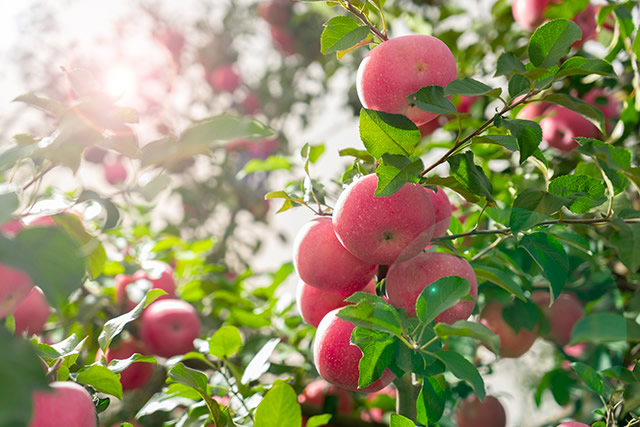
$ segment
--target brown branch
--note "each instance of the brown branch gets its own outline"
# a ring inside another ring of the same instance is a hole
[[[348,1],[347,4],[348,5],[347,10],[353,14],[362,21],[365,25],[369,27],[370,31],[382,41],[387,41],[388,37],[377,29],[362,12],[361,12]]]
[[[55,167],[55,165],[51,165],[42,171],[37,175],[31,179],[28,183],[24,185],[22,190],[24,191],[27,189],[37,181],[43,177],[48,172]]]

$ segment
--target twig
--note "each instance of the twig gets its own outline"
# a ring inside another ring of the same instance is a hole
[[[488,246],[471,258],[471,262],[473,262],[477,260],[498,246],[498,245],[513,236],[511,235],[513,234],[508,234],[502,236],[495,240],[492,244]]]
[[[50,165],[34,177],[26,184],[23,187],[23,192],[27,189],[37,181],[43,177],[43,176],[56,166],[54,165]]]
[[[347,10],[353,14],[358,18],[366,25],[369,27],[370,31],[382,41],[387,41],[388,37],[377,29],[369,20],[365,15],[352,5],[350,1],[347,1]]]

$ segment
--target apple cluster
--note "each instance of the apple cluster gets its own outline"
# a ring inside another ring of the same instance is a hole
[[[297,291],[297,304],[303,319],[317,329],[313,348],[315,365],[321,376],[331,383],[352,391],[374,392],[381,389],[395,379],[391,371],[385,371],[380,379],[362,390],[357,387],[359,373],[358,366],[362,353],[358,347],[349,343],[354,324],[338,318],[337,311],[348,303],[344,299],[359,291],[375,294],[375,277],[377,272],[387,270],[384,298],[395,307],[404,309],[409,316],[415,317],[415,302],[425,288],[441,277],[458,276],[466,278],[470,283],[470,295],[475,299],[477,295],[477,281],[472,268],[466,260],[447,253],[424,252],[433,237],[443,236],[449,227],[451,216],[451,205],[444,191],[438,187],[435,191],[416,184],[407,183],[395,194],[385,197],[374,197],[378,182],[377,176],[373,174],[358,179],[345,189],[338,199],[332,217],[324,216],[313,219],[299,230],[294,243],[294,265],[300,279]],[[462,301],[437,316],[436,322],[452,323],[470,316],[475,306],[475,301]]]

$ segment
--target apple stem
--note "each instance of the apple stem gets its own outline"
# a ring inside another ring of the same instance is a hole
[[[413,385],[411,373],[406,373],[403,377],[398,378],[394,381],[397,391],[396,411],[398,414],[408,418],[415,422],[417,418],[417,411],[416,407],[418,391],[416,387]]]

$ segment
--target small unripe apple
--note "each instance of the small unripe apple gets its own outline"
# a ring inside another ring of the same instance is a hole
[[[69,381],[51,383],[50,386],[53,390],[49,391],[42,391],[38,390],[33,393],[33,413],[29,427],[58,427],[62,426],[85,427],[97,427],[97,416],[92,397],[84,388],[77,384]]]
[[[20,335],[24,333],[28,335],[37,334],[41,334],[48,319],[51,313],[51,310],[45,297],[42,291],[39,287],[34,286],[30,291],[26,298],[19,303],[14,313],[15,325],[15,333]]]
[[[299,281],[297,286],[296,299],[298,309],[304,321],[309,324],[317,328],[323,317],[332,310],[343,307],[349,304],[345,301],[345,297],[337,295],[333,293],[327,292],[312,286],[307,285],[303,281]],[[365,288],[360,291],[375,294],[375,282],[372,280]]]
[[[177,355],[186,353],[193,349],[193,342],[200,334],[201,323],[197,312],[193,306],[184,301],[176,299],[167,299],[155,302],[146,308],[141,317],[140,326],[140,336],[146,348],[153,354],[168,358]]]
[[[127,170],[124,165],[120,159],[115,161],[104,165],[104,175],[107,182],[112,185],[117,185],[123,183],[126,179],[128,175]]]
[[[331,217],[319,217],[306,224],[299,230],[294,243],[293,262],[300,279],[307,284],[327,292],[333,293],[343,298],[363,289],[371,280],[377,269],[377,265],[365,262],[353,255],[341,244],[336,235]]]
[[[537,326],[532,330],[528,330],[524,328],[520,328],[517,334],[511,326],[507,324],[503,317],[503,305],[498,301],[495,300],[488,303],[482,311],[480,315],[480,322],[493,331],[500,339],[499,356],[507,358],[518,358],[528,351],[536,340],[538,327]]]
[[[379,180],[375,174],[370,174],[354,182],[342,192],[336,203],[333,215],[333,222],[335,234],[346,249],[354,255],[367,263],[387,265],[408,260],[422,251],[429,242],[435,230],[435,212],[431,198],[421,185],[408,183],[391,196],[379,197],[374,196]]]
[[[14,312],[19,304],[27,297],[34,285],[29,275],[24,272],[0,263],[0,319]]]
[[[325,399],[328,396],[334,396],[338,399],[337,406],[337,413],[350,414],[353,410],[353,399],[348,391],[331,384],[324,380],[320,379],[310,382],[298,397],[298,403],[305,403],[319,408],[323,408]]]
[[[547,337],[560,346],[566,346],[570,341],[571,333],[575,325],[584,315],[584,310],[581,303],[573,294],[561,293],[554,301],[553,305],[549,308],[550,294],[545,291],[535,291],[532,295],[531,300],[541,307],[549,322],[550,331]]]
[[[481,401],[476,394],[471,394],[461,402],[456,412],[456,419],[458,427],[506,427],[506,414],[503,406],[498,399],[493,396],[488,395]]]
[[[548,116],[541,120],[540,125],[542,129],[543,139],[551,146],[566,152],[573,150],[579,144],[572,138],[579,137],[595,138],[598,134],[598,129],[588,120],[579,114],[562,106],[555,106],[548,109],[545,113]]]
[[[426,35],[408,35],[390,39],[375,47],[360,64],[357,75],[356,87],[361,104],[366,108],[396,114],[403,114],[419,126],[436,118],[439,114],[422,111],[406,98],[425,86],[438,85],[443,87],[457,78],[457,69],[454,57],[447,45],[437,38]]]
[[[231,64],[224,64],[214,69],[209,76],[209,82],[214,91],[221,92],[233,92],[241,85],[241,80]]]
[[[452,211],[451,204],[445,192],[439,187],[437,187],[437,193],[428,188],[424,188],[430,196],[435,212],[435,228],[433,237],[441,237],[445,235],[450,225]]]
[[[440,278],[450,276],[456,276],[468,279],[470,286],[470,294],[475,301],[461,301],[452,307],[444,311],[435,318],[435,322],[451,324],[459,320],[465,320],[470,316],[474,309],[477,296],[477,279],[472,267],[466,260],[451,254],[435,252],[424,252],[405,262],[392,265],[389,269],[386,279],[386,290],[390,303],[397,308],[403,308],[411,318],[416,316],[415,306],[418,297],[426,287]]]
[[[124,391],[131,390],[143,387],[147,383],[153,372],[153,364],[148,362],[135,362],[122,371],[120,381]],[[143,355],[147,354],[147,351],[142,344],[132,337],[126,340],[122,340],[114,346],[108,348],[105,354],[106,363],[110,363],[114,359],[122,360],[127,359],[131,356],[136,353]]]
[[[337,315],[339,308],[328,313],[319,324],[313,344],[314,363],[319,374],[330,383],[348,390],[368,393],[377,391],[385,387],[395,379],[395,375],[387,369],[382,373],[381,377],[370,385],[362,389],[358,388],[359,371],[358,366],[363,354],[359,347],[349,342],[355,325],[341,319]]]

